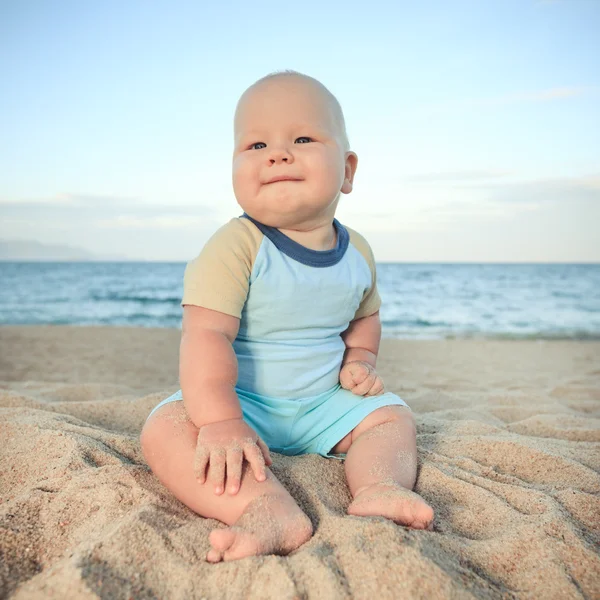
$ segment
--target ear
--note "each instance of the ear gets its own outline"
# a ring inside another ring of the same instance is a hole
[[[357,154],[351,151],[347,151],[345,155],[345,168],[344,181],[341,190],[342,193],[348,194],[352,191],[353,187],[353,181],[357,167],[358,159]]]

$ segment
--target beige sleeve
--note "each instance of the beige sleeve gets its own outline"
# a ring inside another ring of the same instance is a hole
[[[243,218],[234,218],[215,232],[207,242],[198,256],[187,264],[184,275],[184,289],[181,305],[194,305],[218,311],[239,318],[248,295],[250,274],[263,237],[262,233],[250,220]]]
[[[353,320],[369,316],[375,313],[380,309],[381,301],[378,291],[377,286],[376,267],[373,253],[368,243],[365,238],[355,231],[346,226],[348,232],[350,237],[350,242],[361,254],[369,266],[371,273],[371,287],[365,293]]]

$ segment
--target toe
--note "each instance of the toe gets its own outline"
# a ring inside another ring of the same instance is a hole
[[[206,561],[212,563],[217,563],[221,561],[222,559],[222,553],[214,549],[210,549],[212,550],[209,550],[206,556]]]
[[[426,504],[421,508],[418,520],[422,522],[424,528],[429,529],[434,519],[434,511],[429,505]]]
[[[224,561],[229,561],[236,560],[250,556],[261,554],[261,549],[254,535],[240,534],[236,540],[236,542],[224,553],[223,557]]]
[[[211,560],[207,558],[210,562],[226,561],[237,560],[249,556],[259,554],[261,549],[256,536],[247,531],[232,526],[232,527],[221,529],[216,529],[211,532],[209,538],[212,548],[209,554],[217,560]]]
[[[234,542],[237,534],[229,528],[224,529],[215,529],[210,533],[209,538],[210,543],[214,550],[218,551],[222,554],[230,548]]]
[[[426,505],[420,509],[418,515],[410,526],[412,528],[433,531],[433,524],[434,512],[432,508]]]

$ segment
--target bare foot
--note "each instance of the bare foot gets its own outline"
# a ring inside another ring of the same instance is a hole
[[[280,496],[260,496],[249,503],[241,516],[232,526],[222,529],[214,529],[209,537],[212,548],[207,554],[206,561],[213,563],[235,560],[250,556],[268,554],[288,554],[310,539],[313,532],[311,521],[294,502]]]
[[[434,511],[419,495],[395,483],[378,483],[359,490],[354,499],[348,508],[348,514],[356,516],[382,516],[402,525],[416,529],[427,529],[433,532],[433,525]]]

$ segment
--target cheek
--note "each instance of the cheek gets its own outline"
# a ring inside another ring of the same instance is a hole
[[[343,183],[344,175],[343,166],[340,166],[340,162],[338,156],[325,155],[320,157],[318,161],[314,163],[314,168],[322,187],[326,187],[328,191],[335,192],[339,191]]]
[[[257,170],[252,161],[241,158],[237,158],[233,163],[232,168],[232,177],[234,190],[237,192],[248,192],[252,187],[257,185]]]

